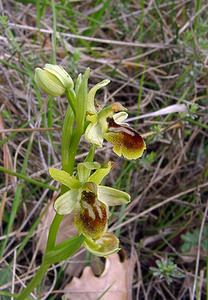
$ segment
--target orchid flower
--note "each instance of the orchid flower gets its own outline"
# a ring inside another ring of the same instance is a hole
[[[88,125],[85,132],[85,138],[89,143],[97,145],[98,147],[102,147],[104,139],[113,144],[113,151],[119,156],[123,156],[128,159],[136,159],[141,157],[146,147],[145,143],[141,135],[127,124],[122,122],[124,122],[128,116],[124,107],[120,103],[116,102],[111,105],[106,107],[99,111],[96,110],[95,105],[95,95],[98,90],[103,87],[107,85],[110,81],[108,80],[104,80],[96,85],[88,92],[87,117]]]
[[[125,108],[121,104],[117,102],[103,109],[99,112],[95,112],[92,114],[88,113],[87,119],[89,122],[85,132],[85,138],[88,142],[96,145],[102,147],[104,139],[113,144],[113,151],[119,156],[123,156],[128,159],[136,159],[141,157],[146,147],[145,143],[141,135],[127,124],[123,122],[128,116]]]
[[[130,196],[125,192],[112,188],[101,185],[100,184],[103,179],[110,171],[112,166],[110,161],[106,167],[101,167],[97,162],[85,162],[78,164],[77,170],[77,176],[72,176],[65,171],[52,168],[48,170],[53,179],[58,181],[69,188],[70,190],[59,197],[55,202],[54,207],[58,214],[66,215],[72,212],[74,213],[74,224],[77,229],[79,234],[82,234],[85,238],[84,246],[94,254],[103,256],[108,255],[118,250],[118,239],[112,234],[107,232],[109,213],[109,206],[113,206],[127,204],[130,200]]]

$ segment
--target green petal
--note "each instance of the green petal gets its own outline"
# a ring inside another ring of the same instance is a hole
[[[123,123],[123,121],[127,119],[128,115],[126,112],[117,112],[119,113],[115,113],[113,116],[113,120],[114,118],[115,123],[119,124]]]
[[[79,163],[77,168],[79,181],[82,182],[90,181],[88,179],[92,170],[98,169],[100,166],[100,164],[96,162],[85,162],[83,163]]]
[[[79,181],[68,173],[62,170],[57,169],[53,168],[49,168],[49,172],[52,178],[57,181],[61,183],[71,189],[76,189],[80,187],[81,185]]]
[[[127,193],[113,188],[99,185],[98,188],[98,199],[102,202],[109,206],[114,206],[119,205],[126,204],[130,202],[130,195]]]
[[[91,182],[98,184],[100,184],[106,175],[108,175],[112,167],[112,163],[110,162],[109,161],[107,167],[103,168],[101,168],[97,170],[89,177],[88,181]]]
[[[85,239],[84,244],[87,250],[97,256],[101,256],[102,257],[107,256],[115,252],[119,251],[119,241],[116,236],[111,233],[106,232],[103,235],[100,239],[95,241],[91,239],[87,238]]]
[[[71,213],[75,208],[77,204],[78,206],[79,200],[79,194],[80,194],[79,190],[75,189],[76,190],[71,190],[65,193],[58,198],[57,199],[55,202],[54,207],[57,213],[61,215],[65,215]]]
[[[100,147],[102,147],[103,141],[103,137],[102,130],[99,124],[97,123],[90,123],[87,128],[85,132],[85,138],[89,143],[94,144]]]
[[[110,80],[106,79],[107,80],[104,80],[97,84],[90,90],[88,94],[88,98],[87,111],[90,113],[96,114],[96,111],[94,101],[95,95],[97,91],[101,88],[107,86],[105,85],[109,84]]]

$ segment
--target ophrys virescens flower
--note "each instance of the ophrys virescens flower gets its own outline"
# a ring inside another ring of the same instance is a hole
[[[118,250],[118,240],[113,234],[107,233],[109,213],[109,206],[119,205],[128,203],[130,200],[130,196],[125,192],[112,188],[101,185],[101,182],[106,175],[110,172],[112,165],[110,161],[106,167],[102,167],[97,163],[93,162],[93,163],[86,162],[78,164],[77,171],[77,176],[70,176],[67,172],[53,168],[49,169],[49,173],[53,178],[69,188],[70,190],[59,197],[55,202],[54,207],[58,214],[65,215],[73,212],[74,216],[74,224],[80,234],[85,235],[85,246],[94,253],[102,255],[108,255],[105,253],[111,253]]]
[[[100,147],[102,147],[104,138],[113,145],[113,151],[119,156],[123,156],[128,159],[136,159],[142,156],[143,153],[146,148],[145,142],[140,134],[125,123],[124,122],[128,116],[124,107],[119,103],[116,103],[104,108],[98,112],[88,113],[87,118],[89,122],[85,132],[85,138],[87,141]]]

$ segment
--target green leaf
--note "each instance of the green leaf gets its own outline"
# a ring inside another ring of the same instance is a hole
[[[65,241],[55,246],[52,250],[47,253],[44,259],[44,263],[47,264],[54,264],[60,262],[69,258],[70,257],[80,248],[84,241],[84,238],[81,234],[80,236],[76,236]]]
[[[79,83],[79,87],[77,93],[77,107],[76,114],[77,128],[83,132],[84,128],[85,118],[87,106],[87,102],[88,86],[88,79],[90,74],[90,70],[88,67],[83,75],[81,83]]]
[[[68,105],[64,120],[62,132],[61,150],[62,162],[62,169],[67,172],[71,174],[72,174],[73,170],[71,169],[73,169],[70,163],[71,152],[70,151],[70,146],[72,142],[73,138],[74,124],[74,113],[70,105]]]
[[[82,80],[82,74],[79,74],[76,81],[75,86],[75,92],[77,96]]]

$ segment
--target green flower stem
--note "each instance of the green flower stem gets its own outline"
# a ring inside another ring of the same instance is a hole
[[[84,122],[86,110],[86,105],[85,105],[87,94],[87,82],[89,75],[89,68],[84,75],[84,80],[82,86],[81,92],[78,93],[78,99],[73,89],[67,89],[66,94],[69,104],[65,117],[63,126],[62,135],[62,169],[68,173],[72,175],[74,169],[75,159],[79,143],[84,130]],[[59,227],[63,219],[63,216],[56,213],[49,230],[48,238],[45,253],[43,257],[42,264],[34,277],[22,293],[18,296],[17,300],[18,299],[24,300],[39,283],[46,273],[49,266],[46,259],[47,255],[50,251],[54,251],[56,243],[56,239]],[[89,155],[89,160],[92,160],[94,155],[94,148],[91,148]],[[65,186],[61,186],[61,194],[65,193],[69,189]],[[79,111],[76,111],[77,102],[79,102],[82,107],[78,107]],[[72,252],[68,257],[72,256]],[[75,119],[76,121],[76,127],[75,124]]]
[[[67,146],[66,148],[62,150],[62,154],[66,155],[67,158],[68,156],[68,163],[64,162],[62,165],[63,170],[71,174],[73,173],[75,158],[82,133],[77,129],[71,140],[71,146],[69,147],[65,140],[65,137],[68,142],[69,138],[67,134],[69,130],[65,125],[63,128],[63,129],[62,147]],[[52,249],[54,247],[59,227],[62,221],[64,216],[60,215],[56,213],[56,214],[50,227],[47,244],[46,249],[46,253]],[[61,194],[65,193],[68,189],[64,186],[62,186],[61,190]],[[64,125],[66,121],[67,125],[70,122],[66,119],[70,116],[70,113],[67,117],[67,114],[65,120]],[[67,129],[65,133],[64,129]]]
[[[76,116],[76,95],[74,90],[72,89],[67,89],[66,92],[66,96],[70,106],[71,106],[71,107],[73,111],[75,116]]]
[[[73,173],[75,158],[80,139],[82,135],[82,131],[77,127],[73,135],[74,125],[74,113],[72,107],[69,105],[65,116],[62,133],[62,169],[67,172],[71,174]],[[39,269],[36,274],[28,285],[23,291],[22,293],[18,295],[17,299],[24,300],[41,281],[50,266],[46,263],[45,263],[44,259],[49,251],[50,251],[54,248],[56,241],[56,237],[61,223],[63,219],[63,216],[56,213],[56,214],[51,224],[49,231],[48,237],[45,254],[43,258],[42,263]],[[61,195],[67,191],[67,187],[63,186],[61,188]]]
[[[75,133],[73,137],[71,145],[69,149],[70,155],[69,154],[68,169],[68,173],[72,175],[74,167],[75,161],[75,157],[77,153],[77,149],[80,141],[81,135],[82,137],[82,132],[76,128]]]
[[[77,151],[78,146],[83,132],[80,128],[76,128],[74,134],[72,134],[74,127],[74,117],[73,108],[69,105],[66,113],[63,126],[62,137],[62,169],[72,175],[74,167],[75,159],[75,158]],[[56,213],[56,214],[50,227],[48,238],[47,246],[46,249],[46,253],[52,249],[54,247],[59,227],[64,217],[60,215]],[[67,98],[69,99],[76,100],[73,92],[72,91],[73,90],[67,90],[68,93],[71,91],[71,93],[73,94],[67,94]],[[61,190],[61,194],[65,193],[68,189],[64,186],[62,186]]]
[[[67,172],[71,174],[72,174],[74,165],[74,160],[71,159],[70,150],[71,147],[68,145],[73,144],[74,137],[72,135],[74,124],[74,114],[72,109],[70,105],[69,105],[67,109],[64,121],[62,133],[62,169]],[[63,216],[56,213],[56,214],[51,224],[49,231],[47,244],[46,249],[46,253],[51,250],[54,246],[56,241],[56,237],[58,232],[59,227],[63,219]],[[61,194],[65,193],[68,189],[64,186],[62,186],[61,190]],[[75,160],[75,155],[74,158]]]
[[[93,162],[94,158],[95,151],[96,147],[93,143],[90,148],[89,152],[85,160],[85,162]]]

